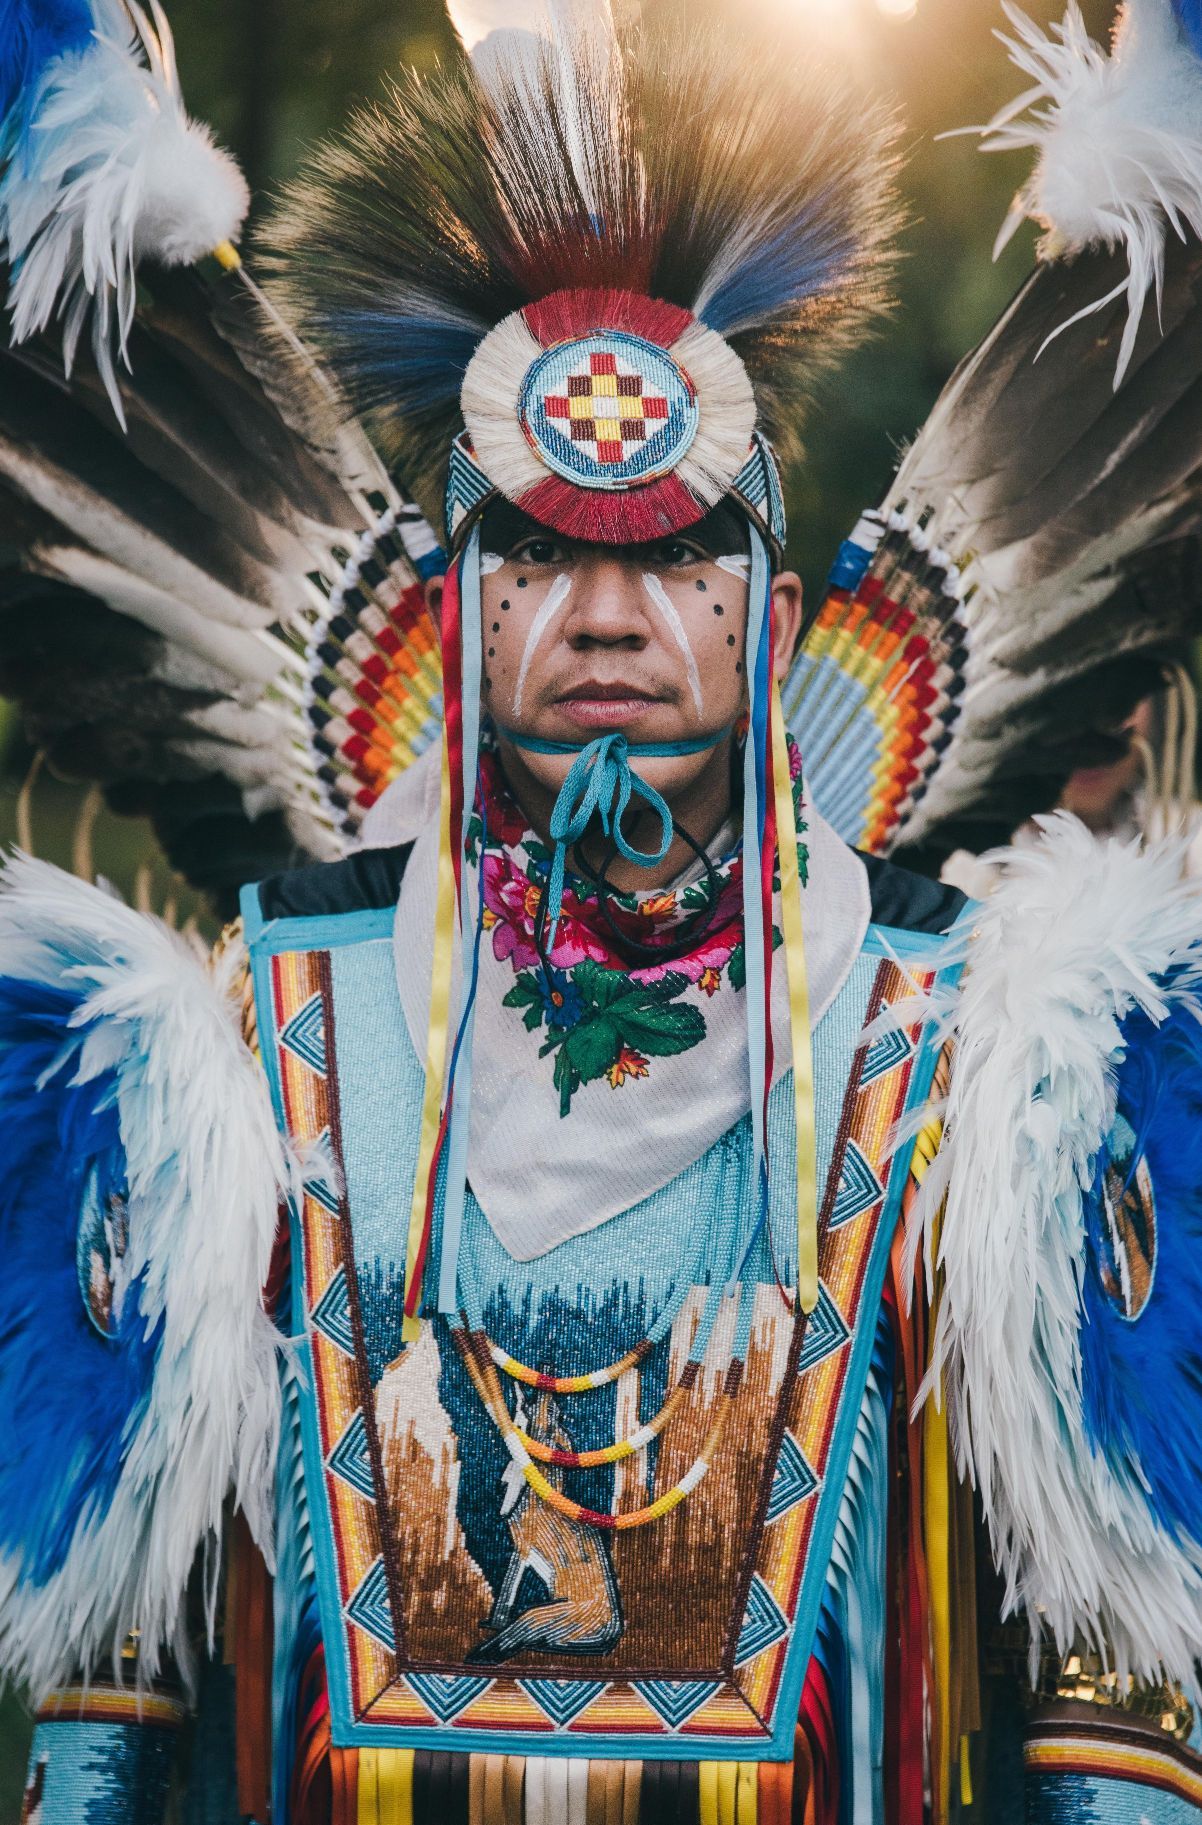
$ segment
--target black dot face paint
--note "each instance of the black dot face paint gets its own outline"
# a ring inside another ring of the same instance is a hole
[[[519,577],[517,580],[517,587],[520,589],[526,589],[528,580],[524,577]]]
[[[736,637],[733,633],[727,636],[727,643],[728,647],[733,647],[736,643]]]
[[[494,621],[492,625],[492,631],[495,633],[500,631],[500,627],[501,625],[499,621]]]
[[[736,674],[742,675],[743,668],[742,661],[737,661],[735,666]]]
[[[714,605],[714,614],[718,617],[722,617],[724,614],[724,610],[723,605],[716,603]]]
[[[695,587],[700,593],[705,593],[707,589],[707,583],[703,580],[700,579],[696,581]]]
[[[500,605],[502,611],[508,611],[510,608],[510,603],[509,599],[503,599]]]
[[[495,648],[490,646],[487,650],[487,655],[490,659],[495,657]]]

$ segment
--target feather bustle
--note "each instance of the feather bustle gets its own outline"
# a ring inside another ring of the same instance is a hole
[[[1084,1199],[1115,1112],[1116,1072],[1124,1053],[1123,1021],[1136,1012],[1158,1025],[1178,1011],[1197,1020],[1202,974],[1199,889],[1182,879],[1180,842],[1150,848],[1098,841],[1064,813],[1043,821],[1043,840],[1035,848],[1002,852],[1003,883],[948,945],[947,961],[969,961],[959,987],[930,1006],[941,1040],[954,1039],[955,1057],[941,1147],[914,1208],[909,1247],[926,1249],[928,1278],[939,1272],[940,1291],[925,1398],[945,1387],[959,1467],[979,1488],[1010,1607],[1027,1611],[1035,1639],[1045,1628],[1061,1652],[1085,1639],[1120,1675],[1179,1681],[1196,1697],[1202,1633],[1202,1540],[1164,1523],[1139,1464],[1123,1451],[1099,1452],[1087,1434],[1082,1406]]]
[[[216,980],[178,938],[107,894],[45,865],[19,856],[6,863],[0,898],[0,961],[7,993],[15,981],[42,995],[66,993],[73,1005],[69,1034],[59,1066],[77,1087],[111,1080],[128,1191],[129,1239],[122,1280],[156,1346],[152,1379],[120,1442],[116,1483],[81,1508],[55,1569],[34,1576],[8,1522],[0,1574],[0,1665],[38,1692],[78,1672],[102,1668],[130,1630],[140,1631],[144,1676],[152,1677],[165,1647],[188,1657],[180,1626],[184,1593],[197,1550],[221,1533],[223,1505],[231,1488],[260,1546],[270,1555],[272,1492],[279,1409],[276,1332],[259,1303],[275,1235],[278,1201],[291,1182],[260,1071],[240,1038],[236,976],[242,961],[231,946]],[[48,1280],[22,1317],[27,1348],[43,1349],[59,1333],[58,1314],[44,1302],[61,1296]],[[27,1176],[6,1195],[6,1225],[25,1241],[38,1214],[36,1177]],[[10,1009],[3,1043],[11,1047],[22,1035]],[[54,1209],[54,1224],[70,1233],[71,1211]],[[52,1092],[45,1084],[24,1091],[35,1100]],[[40,1195],[53,1210],[56,1195],[43,1184]],[[46,1229],[47,1275],[53,1231]]]

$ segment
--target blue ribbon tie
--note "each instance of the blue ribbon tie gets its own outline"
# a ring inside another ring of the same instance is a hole
[[[675,832],[671,812],[662,795],[630,768],[630,756],[653,758],[685,756],[715,747],[729,731],[725,729],[690,741],[630,744],[622,731],[611,731],[580,748],[574,744],[547,740],[507,730],[501,732],[520,749],[540,754],[576,756],[551,811],[549,830],[555,846],[547,893],[548,929],[545,950],[552,951],[561,914],[567,851],[579,841],[595,816],[623,859],[640,866],[653,867],[666,858]],[[660,818],[661,838],[658,848],[643,851],[631,845],[623,829],[623,818],[635,794]]]

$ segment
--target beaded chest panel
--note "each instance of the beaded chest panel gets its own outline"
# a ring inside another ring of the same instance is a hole
[[[595,1757],[771,1759],[791,1757],[798,1701],[811,1646],[906,1168],[888,1152],[897,1119],[927,1094],[934,1059],[917,1027],[860,1046],[865,1021],[932,980],[918,953],[902,970],[871,941],[817,1035],[821,1300],[808,1320],[797,1318],[765,1264],[740,1296],[720,1298],[726,1266],[715,1241],[748,1199],[745,1123],[645,1204],[527,1264],[511,1260],[469,1199],[465,1309],[477,1315],[457,1338],[441,1320],[401,1347],[402,1269],[422,1079],[396,1000],[389,914],[251,930],[260,1034],[282,1125],[315,1162],[293,1230],[293,1318],[309,1368],[303,1415],[305,1471],[335,1742]],[[541,1448],[540,1471],[561,1505],[539,1498],[516,1470],[500,1432],[508,1424]],[[778,1084],[769,1114],[770,1154],[791,1157],[791,1090]],[[785,1285],[792,1270],[783,1187],[773,1256]],[[623,1528],[622,1518],[653,1509],[649,1524]]]

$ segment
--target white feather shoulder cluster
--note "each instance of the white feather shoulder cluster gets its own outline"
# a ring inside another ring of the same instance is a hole
[[[110,1501],[93,1503],[80,1517],[62,1564],[41,1583],[23,1577],[16,1558],[0,1557],[0,1669],[39,1694],[67,1679],[106,1666],[131,1631],[140,1633],[140,1670],[152,1678],[164,1647],[188,1667],[180,1612],[199,1548],[215,1546],[231,1493],[269,1557],[279,1416],[278,1333],[262,1306],[281,1200],[291,1184],[262,1071],[241,1037],[233,948],[216,975],[178,936],[109,893],[20,855],[0,869],[0,972],[78,997],[74,1083],[113,1077],[127,1185],[128,1241],[122,1272],[123,1297],[136,1297],[147,1336],[161,1330],[150,1391],[122,1445],[122,1468]],[[210,1550],[210,1603],[220,1555]]]
[[[925,1244],[929,1276],[937,1265],[941,1280],[926,1394],[946,1397],[959,1469],[979,1488],[1010,1607],[1027,1610],[1036,1641],[1045,1626],[1062,1652],[1083,1640],[1102,1648],[1122,1676],[1171,1677],[1195,1691],[1202,1640],[1202,1545],[1164,1527],[1154,1515],[1137,1471],[1119,1472],[1089,1442],[1082,1416],[1081,1277],[1085,1269],[1084,1193],[1092,1183],[1095,1158],[1114,1120],[1122,1019],[1140,1008],[1157,1024],[1182,1000],[1196,1006],[1202,969],[1202,892],[1181,877],[1182,843],[1173,841],[1152,848],[1095,839],[1074,817],[1062,812],[1041,820],[1042,840],[1031,848],[998,852],[1002,884],[951,941],[949,961],[966,963],[960,983],[934,1009],[941,1038],[954,1043],[943,1143],[915,1209],[910,1248]]]

